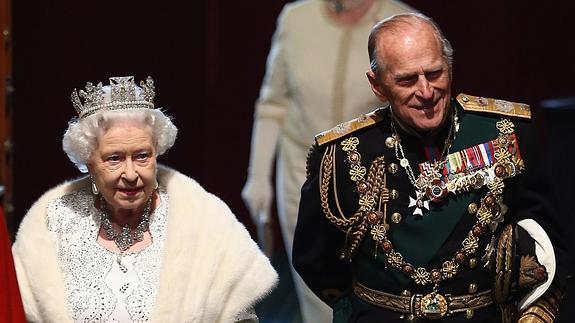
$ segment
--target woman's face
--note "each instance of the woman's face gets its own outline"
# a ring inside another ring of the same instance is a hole
[[[114,124],[99,136],[97,147],[92,153],[88,163],[88,168],[95,182],[98,189],[104,198],[110,211],[114,214],[131,213],[142,210],[156,186],[156,153],[150,128],[139,124],[122,122]]]

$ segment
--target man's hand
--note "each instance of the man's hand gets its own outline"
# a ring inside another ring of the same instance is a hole
[[[273,196],[273,188],[271,180],[268,178],[258,178],[250,176],[247,181],[241,193],[241,196],[249,211],[252,219],[257,228],[258,236],[258,243],[265,254],[270,258],[273,253],[273,240],[274,242],[273,229],[271,223],[271,204]]]

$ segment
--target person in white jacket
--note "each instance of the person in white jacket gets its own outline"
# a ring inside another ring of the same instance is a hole
[[[279,16],[272,46],[268,57],[266,73],[255,109],[248,177],[242,192],[242,196],[256,224],[263,227],[269,224],[273,194],[272,184],[273,160],[277,155],[276,172],[276,198],[278,209],[278,216],[284,243],[291,263],[291,251],[301,187],[306,177],[305,163],[307,152],[316,134],[337,124],[372,110],[381,104],[372,93],[363,73],[368,67],[368,55],[364,45],[372,26],[379,20],[398,13],[414,11],[402,2],[391,0],[305,0],[287,4]],[[312,323],[331,322],[331,309],[317,298],[305,285],[296,272],[292,269],[303,321]]]
[[[71,121],[63,139],[63,149],[79,169],[90,175],[61,185],[44,194],[31,208],[22,221],[13,247],[14,261],[27,319],[32,322],[257,322],[254,304],[265,297],[277,282],[277,274],[244,227],[236,218],[223,201],[206,191],[194,180],[166,167],[158,166],[156,159],[173,145],[178,131],[170,118],[154,106],[155,89],[151,77],[137,86],[131,76],[110,78],[110,85],[88,83],[85,90],[73,91],[72,102],[79,116]]]

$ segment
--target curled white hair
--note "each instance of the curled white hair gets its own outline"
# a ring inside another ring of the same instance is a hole
[[[75,118],[70,121],[63,137],[62,144],[64,151],[80,171],[84,173],[88,172],[87,165],[88,161],[98,144],[98,138],[113,125],[119,122],[134,122],[144,126],[149,126],[152,130],[152,138],[155,148],[157,156],[164,154],[167,150],[173,146],[177,135],[178,129],[172,122],[170,117],[165,114],[159,109],[136,109],[134,110],[102,111],[83,119]]]

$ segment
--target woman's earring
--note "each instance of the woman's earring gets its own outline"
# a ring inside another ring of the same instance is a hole
[[[98,195],[99,193],[99,191],[93,178],[91,176],[91,188],[92,192],[94,195]]]
[[[159,183],[156,179],[156,184],[154,190],[158,190],[159,186]]]

